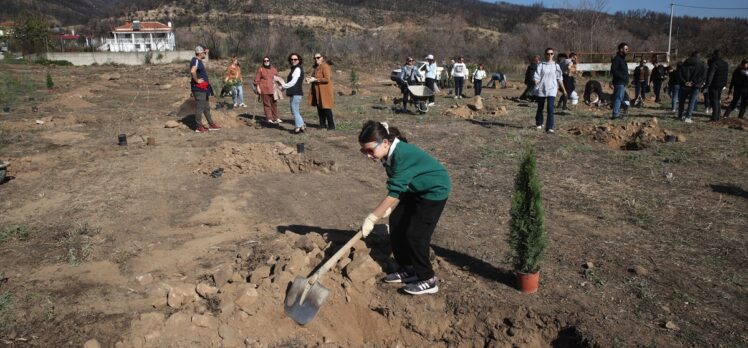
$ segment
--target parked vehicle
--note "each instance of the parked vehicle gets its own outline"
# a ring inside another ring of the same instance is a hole
[[[417,66],[421,76],[417,78],[419,82],[424,83],[425,79],[426,68],[427,62],[425,61],[416,61],[415,66]],[[390,80],[397,82],[401,71],[401,68],[391,70]],[[437,65],[436,80],[439,81],[444,72],[445,74],[444,67]]]

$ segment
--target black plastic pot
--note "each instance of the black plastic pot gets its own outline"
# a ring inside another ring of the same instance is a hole
[[[118,145],[122,146],[126,146],[127,144],[127,135],[125,134],[119,134],[118,137]]]

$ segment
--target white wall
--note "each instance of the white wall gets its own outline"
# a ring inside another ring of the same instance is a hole
[[[141,65],[145,64],[146,56],[146,52],[51,52],[44,54],[48,60],[66,60],[77,66],[97,64],[109,64],[113,63],[127,65]],[[165,64],[183,61],[188,61],[195,56],[194,51],[187,50],[181,51],[151,51],[151,64]],[[159,55],[163,57],[158,59]]]

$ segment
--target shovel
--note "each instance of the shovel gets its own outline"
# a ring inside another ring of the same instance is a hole
[[[329,259],[312,274],[309,278],[301,277],[296,277],[287,292],[284,304],[285,313],[299,324],[304,325],[313,319],[316,315],[329,294],[330,290],[318,282],[321,277],[345,254],[349,252],[351,248],[362,236],[363,231],[360,231],[355,235]]]

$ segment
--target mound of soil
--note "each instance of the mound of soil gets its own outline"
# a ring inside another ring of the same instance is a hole
[[[654,142],[671,142],[676,141],[681,142],[685,141],[685,137],[681,135],[677,135],[661,128],[657,119],[653,118],[647,122],[630,122],[626,124],[620,125],[609,124],[605,125],[595,125],[583,127],[576,127],[568,129],[567,132],[574,135],[591,135],[595,141],[605,144],[613,149],[626,150],[640,150],[645,148]]]
[[[718,121],[718,124],[728,127],[728,128],[741,130],[748,131],[748,120],[744,119],[736,118],[723,118]]]
[[[208,175],[218,168],[223,168],[224,174],[276,173],[281,173],[321,172],[326,173],[337,169],[334,161],[321,161],[304,157],[297,153],[296,149],[278,142],[273,144],[263,143],[253,143],[243,144],[227,142],[219,146],[201,160],[196,172]]]

